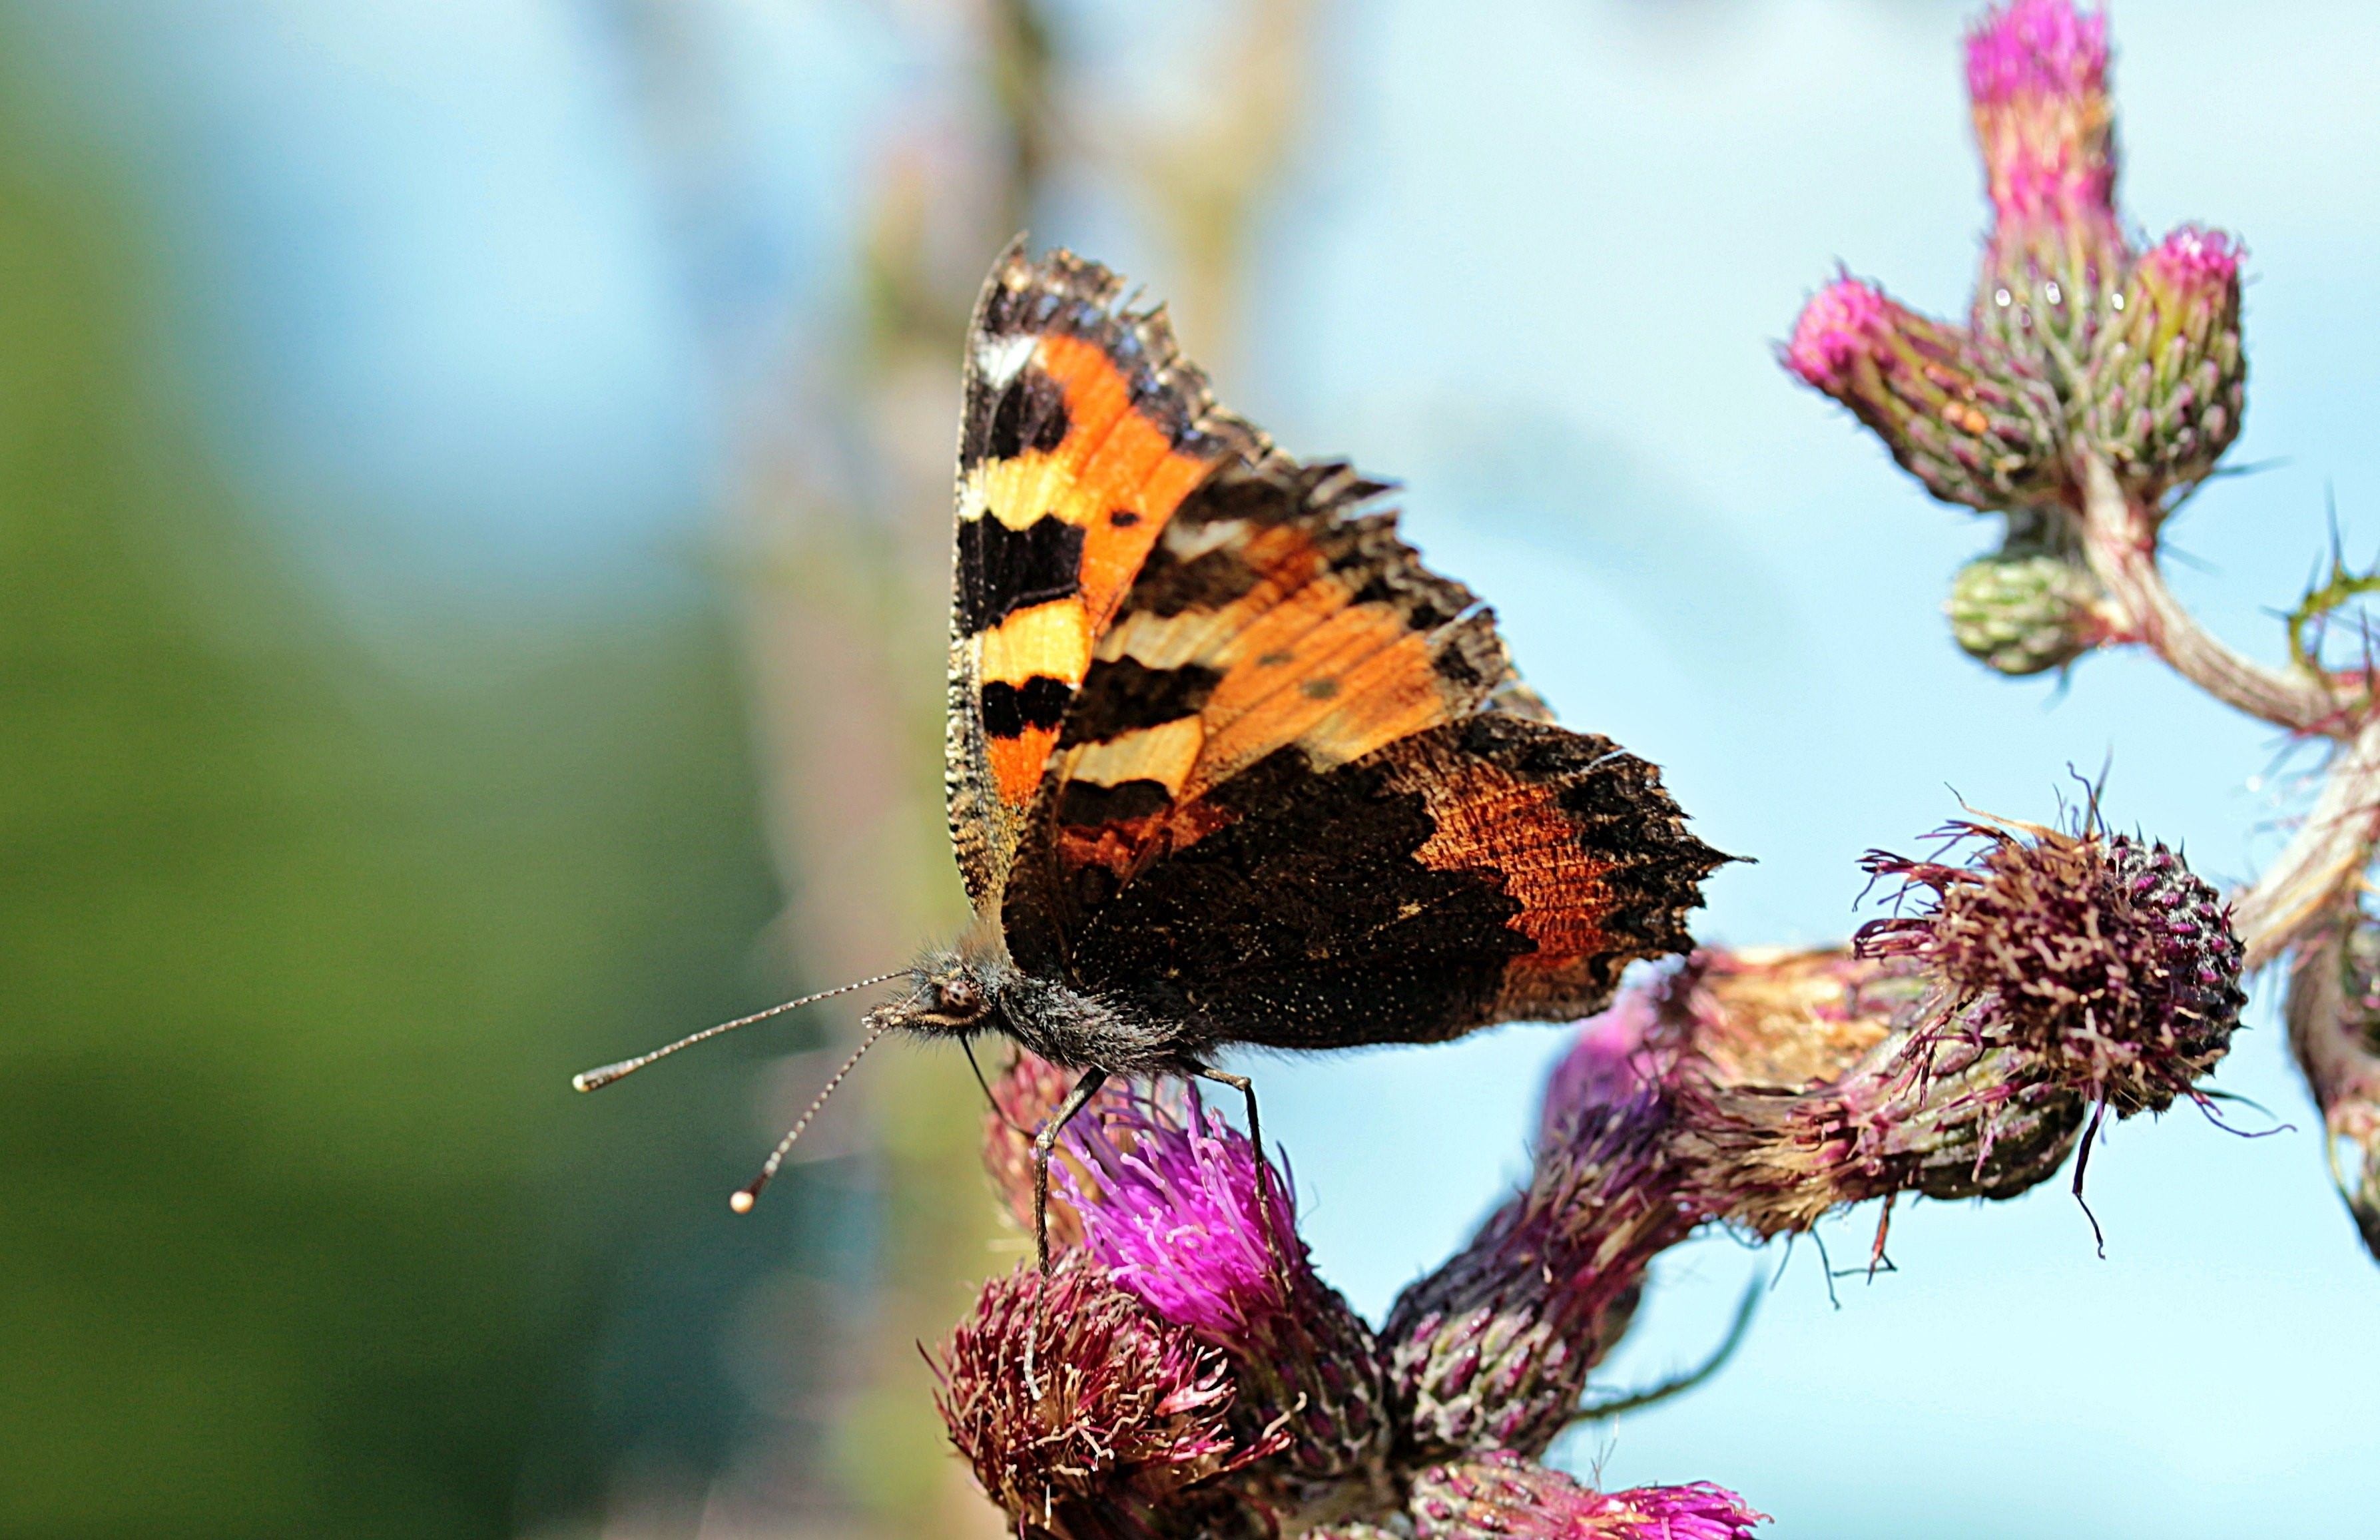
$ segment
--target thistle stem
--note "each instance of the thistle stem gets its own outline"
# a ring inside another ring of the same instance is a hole
[[[2159,514],[2127,498],[2106,459],[2087,453],[2080,459],[2084,498],[2085,558],[2109,597],[2121,638],[2148,646],[2178,673],[2234,709],[2292,732],[2338,737],[2353,734],[2369,702],[2366,693],[2325,673],[2268,668],[2237,652],[2201,625],[2166,585],[2157,560]]]
[[[2278,960],[2288,949],[2332,916],[2337,903],[2354,889],[2380,835],[2380,715],[2363,724],[2333,759],[2312,810],[2289,844],[2252,886],[2235,898],[2234,924],[2246,950],[2247,966],[2252,970]]]

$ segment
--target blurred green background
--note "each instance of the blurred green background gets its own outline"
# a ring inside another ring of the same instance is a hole
[[[1110,0],[0,0],[0,1537],[970,1537],[999,1530],[941,1442],[918,1352],[1018,1251],[973,1170],[979,1096],[958,1059],[909,1047],[877,1054],[748,1220],[723,1205],[851,1041],[849,1000],[732,1037],[590,1099],[569,1073],[802,990],[881,971],[961,916],[939,810],[941,649],[959,326],[990,254],[1026,225],[1146,281],[1232,402],[1297,448],[1410,480],[1408,527],[1437,563],[1495,599],[1521,661],[1568,718],[1653,756],[1712,843],[1761,858],[1716,880],[1705,935],[1735,944],[1828,941],[1855,924],[1853,858],[1975,805],[2044,818],[2068,763],[2114,761],[2109,806],[2236,880],[2280,843],[2303,786],[2277,747],[2133,656],[2090,659],[2067,686],[2010,686],[1956,655],[1937,617],[1941,586],[1983,537],[1914,491],[1837,412],[1784,382],[1768,347],[1840,256],[1937,312],[1961,309],[1982,212],[1956,71],[1959,0],[1511,0],[1492,7],[1246,0],[1160,7]],[[2061,1190],[1991,1209],[1902,1208],[1891,1276],[1831,1298],[1802,1253],[1726,1376],[1565,1451],[1613,1482],[1718,1479],[1780,1517],[1774,1536],[2223,1535],[2361,1525],[2380,1447],[2380,1290],[2325,1179],[2265,1000],[2221,1078],[2291,1127],[2247,1144],[2185,1118],[2125,1127],[2091,1169],[2106,1262]],[[2361,78],[2380,30],[2365,6],[2144,0],[2116,17],[2128,198],[2144,226],[2205,218],[2248,236],[2252,399],[2239,458],[2279,467],[2212,488],[2180,526],[2179,587],[2228,636],[2270,658],[2334,493],[2354,552],[2380,499],[2372,406],[2380,103]],[[1523,1027],[1442,1049],[1258,1068],[1324,1269],[1369,1312],[1456,1242],[1519,1169],[1535,1085],[1558,1036]],[[1641,1386],[1707,1348],[1748,1272],[1779,1265],[1717,1238],[1670,1255],[1612,1383]]]

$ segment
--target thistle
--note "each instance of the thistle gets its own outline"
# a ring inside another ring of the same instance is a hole
[[[1940,1199],[2010,1196],[2051,1176],[2073,1147],[2085,1106],[2021,1050],[1932,1028],[1936,993],[1915,967],[1830,951],[1792,953],[1697,952],[1676,975],[1647,988],[1659,1000],[1659,1039],[1674,1059],[1675,1129],[1671,1137],[1682,1200],[1696,1217],[1718,1219],[1761,1237],[1808,1231],[1828,1213],[1868,1199],[1912,1193]]]
[[[1533,1463],[1507,1451],[1493,1451],[1433,1467],[1415,1479],[1410,1508],[1417,1540],[1745,1540],[1767,1517],[1750,1509],[1733,1493],[1708,1484],[1600,1493],[1557,1471]]]
[[[2355,913],[2340,919],[2301,952],[2292,967],[2287,1007],[2291,1046],[2307,1074],[2325,1120],[2325,1146],[2335,1183],[2375,1259],[2380,1259],[2380,940],[2368,918]]]
[[[1224,1355],[1115,1287],[1078,1252],[1069,1252],[1045,1276],[1030,1262],[985,1286],[970,1316],[957,1325],[937,1361],[937,1404],[954,1444],[986,1491],[1010,1513],[1019,1534],[1079,1540],[1171,1534],[1162,1518],[1191,1491],[1269,1452],[1280,1440],[1250,1440],[1233,1426],[1236,1392]]]
[[[1945,610],[1959,648],[2000,673],[2023,676],[2064,667],[2099,644],[2111,630],[2098,610],[2105,593],[2087,567],[2072,558],[2043,551],[2017,549],[1978,558],[1958,571]]]
[[[2084,425],[2087,440],[2112,463],[2130,495],[2152,506],[2204,479],[2237,436],[2244,409],[2246,365],[2240,333],[2240,247],[2220,232],[2184,225],[2139,260],[2123,291],[2110,300],[2121,313],[2099,341]]]
[[[1127,1104],[1097,1128],[1075,1123],[1067,1135],[1078,1161],[1062,1173],[1069,1201],[1081,1219],[1085,1248],[1110,1279],[1152,1311],[1227,1354],[1241,1391],[1233,1425],[1251,1442],[1279,1428],[1281,1451],[1235,1482],[1270,1508],[1305,1522],[1343,1516],[1382,1488],[1393,1433],[1378,1348],[1369,1328],[1316,1272],[1295,1229],[1293,1189],[1238,1131],[1209,1121],[1194,1094],[1178,1120],[1149,1101]]]
[[[1845,275],[1807,302],[1781,355],[1791,372],[1845,406],[1883,440],[1897,462],[1939,500],[1986,510],[2055,503],[2067,497],[2067,473],[2058,452],[2061,409],[2050,391],[1981,348],[1967,332],[1908,309],[1869,285]]]
[[[1399,1295],[1382,1334],[1393,1390],[1408,1415],[1404,1443],[1423,1460],[1483,1448],[1540,1453],[1572,1419],[1588,1373],[1625,1331],[1636,1305],[1651,1256],[1684,1237],[1694,1221],[1675,1203],[1666,1146],[1670,1110],[1658,1089],[1639,1089],[1617,1101],[1550,1102],[1530,1185],[1490,1218],[1463,1252]],[[1589,1073],[1573,1073],[1571,1091],[1599,1093],[1607,1085]]]
[[[2030,1050],[2057,1083],[2112,1108],[2121,1116],[2165,1110],[2205,1076],[2227,1051],[2246,998],[2240,986],[2243,952],[2220,897],[2166,846],[2086,827],[2070,833],[2036,825],[1955,824],[1951,832],[1981,842],[1974,862],[1962,867],[1873,852],[1864,864],[1870,874],[1931,892],[1928,913],[1871,921],[1854,939],[1861,956],[1916,960],[1946,992],[1952,1009],[1933,1032]]]
[[[1973,331],[2070,402],[2083,395],[2082,379],[2098,332],[2113,314],[2130,261],[2114,206],[2116,165],[2105,16],[2082,14],[2067,0],[2016,0],[1986,15],[1968,38],[1965,72],[1993,215],[1974,305]]]
[[[991,1106],[984,1116],[982,1150],[985,1168],[1008,1218],[1028,1236],[1034,1228],[1035,1182],[1032,1140],[1047,1119],[1052,1116],[1080,1076],[1019,1049],[988,1087]],[[1049,1202],[1049,1236],[1053,1249],[1080,1243],[1083,1226],[1067,1193],[1085,1189],[1090,1179],[1073,1146],[1062,1140],[1052,1151],[1053,1167],[1075,1178],[1073,1187],[1053,1179]],[[1076,1116],[1079,1126],[1111,1127],[1124,1119],[1131,1095],[1123,1082],[1111,1082]],[[1115,1136],[1128,1143],[1132,1134],[1126,1129]]]

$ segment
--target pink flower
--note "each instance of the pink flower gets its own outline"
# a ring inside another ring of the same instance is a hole
[[[2016,0],[2003,9],[1990,14],[1970,34],[1967,44],[1967,79],[1970,96],[1979,103],[2005,103],[2028,94],[2076,96],[2104,90],[2108,55],[2105,13],[2084,17],[2067,0]]]
[[[2016,368],[2003,353],[1979,345],[1966,330],[1933,320],[1900,305],[1868,283],[1845,275],[1825,287],[1806,304],[1780,357],[1794,375],[1844,405],[1884,441],[1896,459],[1939,499],[1978,508],[1998,509],[2062,503],[2070,498],[2066,467],[2058,450],[2061,409],[2046,383]]]
[[[1393,1435],[1378,1345],[1368,1326],[1316,1274],[1296,1230],[1293,1188],[1239,1131],[1209,1119],[1194,1092],[1177,1114],[1147,1099],[1125,1102],[1096,1125],[1081,1122],[1069,1130],[1068,1142],[1079,1163],[1062,1173],[1070,1203],[1081,1219],[1086,1250],[1118,1288],[1229,1355],[1243,1400],[1234,1416],[1246,1439],[1280,1435],[1279,1454],[1234,1478],[1233,1486],[1279,1516],[1303,1518],[1381,1482]]]
[[[1893,305],[1877,288],[1847,274],[1824,288],[1804,306],[1784,354],[1786,365],[1810,385],[1834,394],[1848,387],[1855,362],[1875,350],[1884,331],[1890,326]]]
[[[1297,1234],[1293,1190],[1236,1129],[1209,1121],[1194,1097],[1184,1123],[1159,1116],[1148,1104],[1129,1104],[1100,1127],[1070,1128],[1067,1141],[1083,1164],[1082,1176],[1069,1166],[1062,1178],[1070,1202],[1082,1216],[1086,1243],[1114,1281],[1164,1316],[1225,1346],[1245,1341],[1257,1323],[1290,1305],[1289,1268],[1310,1271]],[[1269,1241],[1261,1224],[1265,1207],[1272,1222]],[[1265,1183],[1268,1205],[1258,1204],[1258,1182]]]
[[[1768,1521],[1731,1492],[1706,1483],[1604,1493],[1584,1485],[1563,1473],[1533,1463],[1509,1451],[1492,1451],[1426,1470],[1415,1482],[1410,1506],[1418,1540],[1748,1540],[1755,1525]]]

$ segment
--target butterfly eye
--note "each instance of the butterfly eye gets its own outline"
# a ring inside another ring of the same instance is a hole
[[[978,1008],[980,999],[978,988],[972,979],[958,977],[941,983],[938,988],[943,1010],[955,1013],[971,1013]]]

